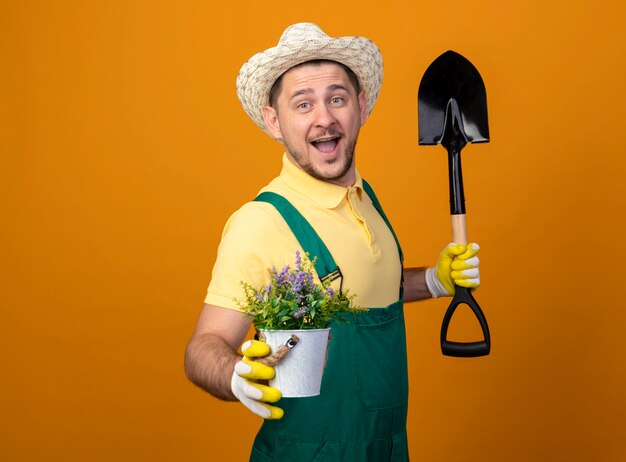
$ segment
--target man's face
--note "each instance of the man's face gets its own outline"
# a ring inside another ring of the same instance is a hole
[[[269,106],[264,108],[264,118],[266,125],[274,137],[281,140],[285,144],[288,158],[310,175],[318,179],[343,186],[351,186],[355,180],[354,151],[359,130],[366,120],[365,97],[364,92],[357,94],[346,72],[340,65],[333,63],[314,63],[301,65],[286,72],[282,78],[282,85],[276,101],[276,109]]]

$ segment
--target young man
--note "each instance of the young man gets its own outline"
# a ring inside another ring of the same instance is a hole
[[[258,201],[247,203],[231,217],[225,228],[204,307],[186,353],[186,372],[191,381],[222,400],[238,400],[253,412],[266,419],[256,439],[250,460],[314,460],[407,461],[406,422],[408,383],[403,303],[432,297],[453,295],[455,283],[467,287],[479,287],[477,244],[445,246],[434,269],[403,269],[399,244],[370,186],[364,182],[355,166],[355,146],[360,129],[373,109],[382,82],[382,61],[378,48],[369,40],[359,37],[330,38],[316,25],[305,23],[287,27],[277,46],[256,55],[243,65],[237,80],[238,95],[245,110],[260,128],[284,145],[283,168],[279,176],[263,189],[284,197],[315,229],[305,235],[288,225],[279,203]],[[334,288],[347,289],[356,296],[355,304],[371,309],[357,315],[354,322],[334,325],[320,397],[280,400],[280,391],[258,382],[273,377],[274,369],[253,360],[270,352],[263,342],[244,340],[251,321],[238,310],[235,299],[243,299],[241,280],[257,288],[269,282],[268,267],[281,268],[293,262],[295,251],[307,252],[300,242],[322,241],[330,252],[330,258],[340,269]],[[241,344],[244,358],[236,353]]]

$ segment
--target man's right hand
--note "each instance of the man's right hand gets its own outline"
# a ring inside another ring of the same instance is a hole
[[[274,403],[282,397],[280,390],[256,382],[256,380],[268,380],[274,377],[275,373],[274,368],[253,360],[255,358],[266,356],[270,353],[270,348],[266,343],[255,340],[250,340],[243,343],[241,348],[244,356],[235,366],[231,382],[231,388],[234,395],[249,409],[255,414],[265,419],[281,419],[284,413],[282,409],[266,404],[267,402]]]

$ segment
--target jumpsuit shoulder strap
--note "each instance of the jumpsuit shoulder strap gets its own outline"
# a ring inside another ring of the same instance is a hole
[[[304,251],[308,253],[311,260],[316,256],[315,266],[315,270],[322,281],[330,280],[334,280],[342,276],[341,272],[328,249],[312,226],[292,204],[282,196],[276,193],[266,191],[258,195],[254,200],[258,202],[265,202],[274,206],[286,222],[295,236]]]
[[[399,255],[401,265],[404,266],[404,258],[402,250],[399,241],[391,224],[383,210],[381,205],[374,192],[373,188],[363,179],[363,187],[365,191],[372,201],[373,204],[387,225],[393,236],[395,240],[397,247]],[[399,294],[399,298],[403,300],[404,290],[404,273],[402,273]]]
[[[372,201],[374,206],[381,216],[387,225],[391,232],[394,238],[397,245],[401,263],[403,263],[404,258],[400,244],[391,224],[383,210],[381,205],[375,194],[373,189],[370,184],[363,180],[363,188]]]

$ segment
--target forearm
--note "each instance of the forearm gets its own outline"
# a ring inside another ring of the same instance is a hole
[[[218,336],[208,332],[192,337],[187,347],[185,358],[185,372],[190,381],[217,398],[228,401],[237,401],[231,390],[231,381],[234,365],[242,358]]]
[[[432,296],[428,289],[425,278],[425,272],[427,268],[423,267],[417,268],[405,268],[403,272],[404,282],[404,302],[411,302],[431,298]]]

